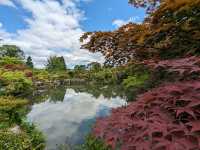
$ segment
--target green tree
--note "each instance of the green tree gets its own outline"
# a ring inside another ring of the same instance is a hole
[[[74,67],[74,71],[78,72],[82,72],[86,70],[86,66],[84,65],[77,65]]]
[[[0,57],[7,57],[5,56],[10,57],[15,57],[20,59],[24,59],[24,52],[18,47],[14,45],[4,45],[0,47]]]
[[[27,66],[31,68],[33,68],[34,67],[31,56],[28,56],[26,63]]]
[[[101,64],[97,62],[92,62],[88,64],[87,67],[88,68],[92,71],[93,71],[97,72],[101,70]]]
[[[63,56],[59,57],[55,56],[52,56],[48,58],[46,68],[48,71],[65,71],[66,70],[66,66],[65,61]]]
[[[6,56],[1,58],[0,56],[0,66],[7,65],[20,65],[24,64],[23,60],[20,59],[15,57],[10,57]]]

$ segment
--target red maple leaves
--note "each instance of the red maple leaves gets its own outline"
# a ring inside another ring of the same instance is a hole
[[[168,60],[160,61],[148,60],[143,62],[143,63],[151,68],[155,73],[159,73],[163,72],[165,73],[165,77],[163,78],[168,78],[173,79],[177,81],[178,80],[186,80],[195,79],[200,77],[200,58],[195,56],[190,56],[192,57],[183,58]]]
[[[119,108],[112,111],[111,117],[98,119],[93,131],[96,136],[104,139],[106,143],[110,145],[114,148],[118,143],[122,143],[121,150],[196,150],[200,149],[200,85],[200,81],[186,81],[184,82],[170,83],[163,85],[148,92],[138,97],[137,101],[132,103],[126,107]]]
[[[6,64],[8,65],[4,65],[3,68],[10,71],[14,71],[18,70],[19,71],[23,71],[28,69],[27,66],[26,66],[22,64]]]

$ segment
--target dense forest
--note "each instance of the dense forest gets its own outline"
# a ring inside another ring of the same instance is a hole
[[[34,67],[31,56],[25,56],[24,52],[18,47],[14,45],[0,45],[0,150],[20,150],[31,149],[40,150],[45,149],[45,137],[34,125],[27,122],[26,118],[31,102],[27,96],[44,87],[50,89],[60,86],[64,86],[74,84],[84,84],[90,87],[91,91],[94,91],[93,86],[96,85],[109,88],[116,85],[120,87],[121,95],[131,94],[128,98],[128,105],[112,110],[111,115],[103,118],[98,118],[90,134],[86,139],[84,144],[76,148],[83,150],[174,150],[196,150],[200,149],[200,96],[199,92],[200,88],[200,14],[200,0],[129,0],[129,3],[135,7],[145,9],[148,15],[142,24],[129,23],[113,31],[103,32],[101,31],[85,33],[79,40],[84,43],[81,48],[86,49],[93,53],[101,52],[105,58],[104,65],[97,62],[92,62],[87,65],[77,65],[72,69],[68,68],[63,56],[50,56],[44,69],[38,69]],[[98,95],[99,88],[95,94]]]

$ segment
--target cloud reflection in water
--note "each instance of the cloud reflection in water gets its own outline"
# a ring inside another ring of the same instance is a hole
[[[85,135],[87,135],[96,117],[108,115],[111,108],[116,108],[126,104],[126,101],[119,97],[112,98],[108,99],[101,95],[100,97],[96,98],[90,94],[83,92],[77,93],[72,89],[67,89],[65,95],[63,102],[53,102],[49,99],[42,103],[33,105],[31,111],[28,115],[29,122],[34,122],[42,132],[43,132],[47,139],[47,150],[57,150],[57,145],[70,144],[80,144],[82,141]]]

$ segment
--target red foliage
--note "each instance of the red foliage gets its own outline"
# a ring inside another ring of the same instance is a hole
[[[33,77],[33,73],[30,71],[25,73],[26,77],[31,78],[29,77]]]
[[[121,150],[200,150],[200,81],[186,81],[184,82],[179,82],[171,84],[166,84],[150,91],[138,97],[137,101],[132,103],[128,106],[116,109],[113,110],[110,117],[103,118],[99,118],[93,130],[94,136],[103,138],[107,144],[112,146],[113,148],[121,143]],[[177,59],[177,62],[171,63],[177,65],[180,63]]]
[[[28,68],[24,65],[20,64],[8,64],[3,66],[5,70],[6,69],[11,71],[20,70],[18,71],[23,71],[27,69]]]
[[[150,60],[144,61],[144,64],[148,65],[149,67],[157,73],[164,71],[166,71],[168,77],[171,75],[176,78],[176,80],[194,79],[195,77],[195,79],[200,77],[200,57],[193,56],[191,57],[178,59],[168,60],[160,61],[156,61]]]
[[[27,66],[20,64],[10,64],[2,66],[4,67],[4,69],[11,71],[24,71],[25,72],[25,76],[29,78],[31,78],[33,75],[32,71],[27,68]]]

